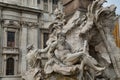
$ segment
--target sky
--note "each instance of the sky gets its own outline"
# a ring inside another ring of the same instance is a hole
[[[115,4],[117,6],[116,13],[120,15],[120,0],[107,0],[107,3],[103,4],[106,6],[113,4]]]

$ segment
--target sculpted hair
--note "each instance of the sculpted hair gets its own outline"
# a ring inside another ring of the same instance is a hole
[[[61,32],[57,34],[57,38],[59,38],[59,36],[61,36],[65,38],[66,38],[66,37],[65,33]]]

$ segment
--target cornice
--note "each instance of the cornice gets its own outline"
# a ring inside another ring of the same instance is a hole
[[[23,27],[33,28],[37,28],[39,24],[37,22],[33,22],[21,21],[20,24],[24,26]]]
[[[3,21],[2,19],[2,23],[3,27],[16,28],[20,28],[20,22],[18,21],[12,20],[8,20],[4,19]]]
[[[24,27],[33,28],[37,28],[39,24],[40,23],[35,22],[31,22],[23,21],[9,20],[2,20],[3,27],[12,28],[20,28]]]
[[[0,7],[2,7],[12,9],[23,11],[31,12],[36,13],[49,13],[43,10],[32,8],[24,6],[23,6],[12,4],[1,2],[0,3]]]

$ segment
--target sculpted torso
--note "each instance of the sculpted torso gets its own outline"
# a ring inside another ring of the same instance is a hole
[[[70,50],[66,48],[68,47],[64,44],[59,44],[56,46],[55,55],[56,57],[62,61],[64,61],[65,57],[66,59],[67,54],[71,54]]]

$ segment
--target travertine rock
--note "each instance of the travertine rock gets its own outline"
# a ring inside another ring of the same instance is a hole
[[[115,14],[115,8],[116,8],[113,4],[109,7],[103,7],[102,4],[106,1],[104,0],[96,0],[88,7],[88,11],[85,15],[81,16],[80,17],[81,12],[77,11],[76,12],[70,20],[66,23],[65,19],[64,18],[64,14],[57,10],[55,12],[56,17],[54,22],[49,26],[51,32],[50,35],[49,39],[47,42],[47,47],[44,49],[40,49],[37,54],[41,54],[46,53],[48,58],[48,60],[45,65],[44,67],[44,71],[46,75],[49,75],[54,76],[54,80],[58,80],[54,74],[55,73],[61,74],[65,76],[71,76],[76,75],[78,79],[79,80],[114,80],[120,76],[120,74],[119,70],[120,64],[115,60],[117,59],[118,61],[119,57],[120,56],[115,56],[119,53],[119,49],[116,46],[111,32],[110,32],[114,23],[112,23],[116,20],[117,16]],[[34,55],[30,56],[33,60]],[[36,54],[36,52],[33,53]],[[31,61],[30,64],[32,64]],[[111,22],[111,27],[110,25]],[[33,62],[34,64],[34,59]],[[71,79],[66,79],[69,80]]]

